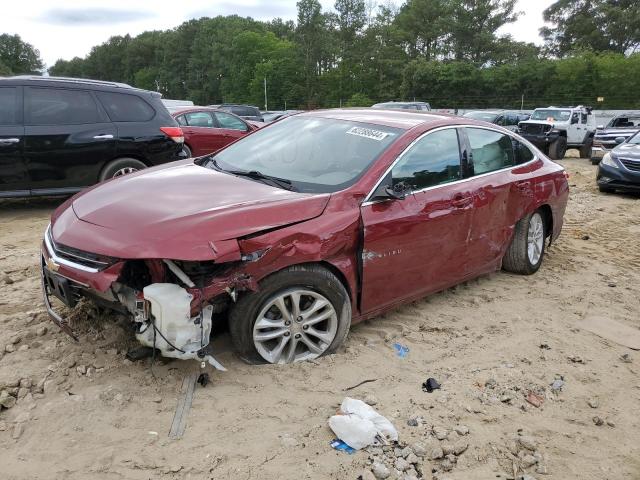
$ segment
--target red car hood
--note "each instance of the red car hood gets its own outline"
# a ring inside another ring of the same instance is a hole
[[[81,194],[74,199],[70,207],[66,204],[53,217],[52,232],[55,242],[85,251],[120,258],[165,258],[181,260],[210,260],[227,261],[239,259],[240,253],[236,238],[310,219],[320,215],[328,202],[330,194],[312,195],[293,192],[219,172],[185,161],[140,172],[107,182]]]

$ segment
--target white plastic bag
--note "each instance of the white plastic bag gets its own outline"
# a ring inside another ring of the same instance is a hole
[[[375,443],[378,435],[386,440],[393,441],[398,441],[398,432],[388,419],[378,413],[370,406],[359,400],[348,397],[346,397],[341,404],[341,411],[342,415],[334,415],[329,420],[329,425],[337,437],[353,448],[360,449]]]

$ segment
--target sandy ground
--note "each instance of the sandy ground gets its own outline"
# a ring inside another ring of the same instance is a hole
[[[376,379],[348,392],[353,398],[366,398],[399,429],[401,443],[439,446],[433,432],[443,429],[448,438],[440,442],[446,452],[449,443],[464,441],[469,448],[443,466],[443,459],[420,458],[417,469],[427,478],[466,479],[512,478],[525,472],[538,479],[639,479],[640,475],[640,354],[581,329],[582,319],[594,315],[640,329],[640,197],[599,194],[594,183],[595,169],[587,160],[565,159],[572,189],[563,234],[548,252],[541,271],[529,278],[501,272],[485,276],[354,327],[343,350],[316,362],[282,366],[248,366],[236,358],[221,337],[219,358],[229,372],[212,374],[213,384],[197,388],[183,439],[169,440],[168,435],[184,376],[199,368],[194,362],[155,362],[152,375],[148,361],[132,363],[124,359],[128,335],[108,321],[79,323],[81,343],[75,344],[48,321],[41,302],[37,264],[40,239],[52,210],[60,201],[42,200],[0,202],[0,353],[0,389],[18,399],[14,407],[0,411],[0,478],[19,479],[282,478],[286,479],[371,478],[367,466],[372,456],[364,450],[351,455],[333,450],[328,444],[334,437],[326,422],[346,395],[344,389],[367,379]],[[442,390],[423,393],[421,383],[430,376],[442,383]],[[538,409],[524,400],[529,391],[536,392],[544,402]],[[391,346],[398,341],[411,349],[405,359],[398,357]],[[564,380],[562,390],[554,392],[549,385],[556,379]],[[470,433],[461,436],[452,429],[467,426]],[[524,449],[520,434],[536,443]]]

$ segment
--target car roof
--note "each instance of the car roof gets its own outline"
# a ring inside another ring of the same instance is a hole
[[[447,119],[455,119],[454,115],[428,112],[421,113],[404,110],[383,110],[368,108],[347,108],[343,109],[339,109],[319,110],[297,114],[296,117],[304,117],[309,116],[327,118],[380,125],[408,130],[420,124],[440,122]]]
[[[107,89],[113,91],[121,90],[131,92],[146,93],[161,97],[160,93],[142,89],[136,88],[124,83],[98,80],[81,78],[44,76],[32,75],[20,75],[16,76],[0,78],[0,82],[10,84],[32,86],[55,86],[74,87],[95,90],[103,90]]]
[[[183,114],[202,111],[214,112],[218,112],[236,117],[242,119],[241,117],[231,112],[217,108],[202,106],[203,107],[197,106],[191,106],[187,107],[184,107],[170,111],[171,116],[175,117]]]

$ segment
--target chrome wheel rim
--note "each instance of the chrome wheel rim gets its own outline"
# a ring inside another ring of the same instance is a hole
[[[531,218],[529,222],[527,247],[529,260],[532,265],[537,265],[542,255],[544,240],[544,228],[542,218],[537,212]]]
[[[138,169],[134,167],[125,167],[118,170],[113,174],[113,178],[114,178],[132,173],[133,173],[139,170]]]
[[[263,359],[270,363],[289,363],[316,358],[326,351],[335,338],[338,327],[338,320],[336,312],[330,301],[322,295],[310,290],[299,288],[292,288],[283,292],[279,292],[265,302],[256,319],[253,329],[253,342],[257,351]]]

